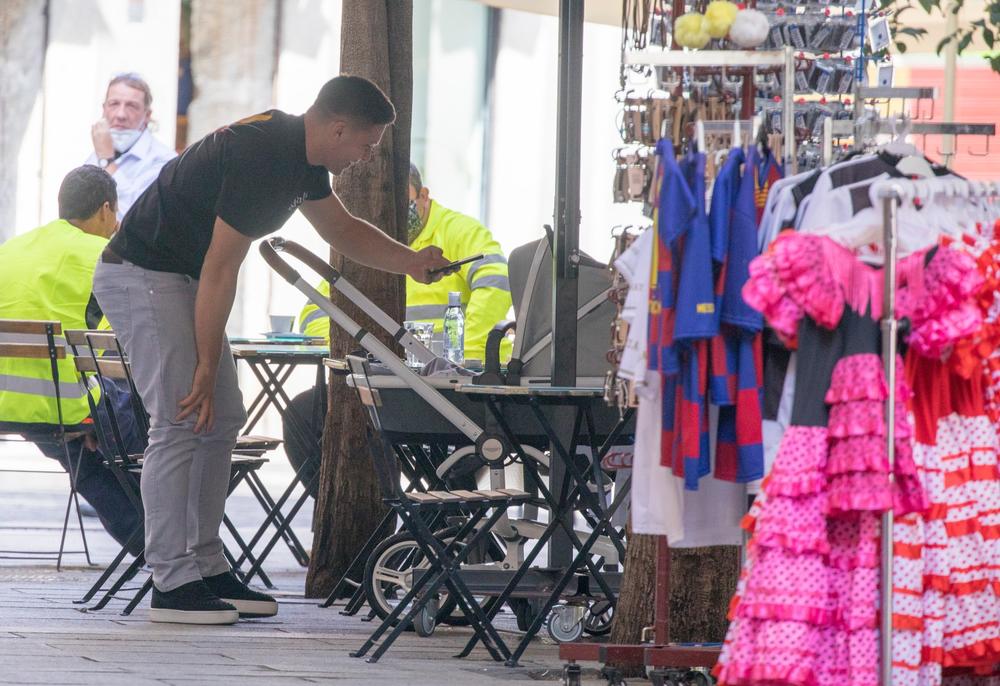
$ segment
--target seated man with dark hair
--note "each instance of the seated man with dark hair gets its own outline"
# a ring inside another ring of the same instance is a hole
[[[116,208],[117,202],[116,183],[107,172],[90,165],[73,169],[64,179],[58,192],[59,219],[0,244],[0,319],[60,320],[63,330],[96,328],[102,317],[92,292],[94,271],[99,257],[117,226]],[[105,465],[93,433],[71,440],[68,451],[76,474],[76,490],[93,507],[107,530],[123,546],[142,521],[114,474]],[[55,425],[59,420],[52,384],[31,383],[37,379],[51,379],[50,360],[0,358],[0,421],[28,425]],[[58,362],[63,423],[69,426],[85,423],[91,412],[86,390],[79,383],[71,355]],[[107,403],[114,407],[130,453],[142,453],[146,439],[134,421],[127,389],[108,384],[104,390],[96,386],[89,391],[99,403],[97,412],[103,412]],[[62,446],[39,442],[39,449],[72,473]],[[140,535],[129,549],[134,555],[142,551]]]

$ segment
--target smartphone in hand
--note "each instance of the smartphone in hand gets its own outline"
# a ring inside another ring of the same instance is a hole
[[[436,269],[428,270],[428,274],[432,275],[440,273],[452,273],[464,265],[473,262],[483,259],[484,255],[482,254],[472,256],[452,262],[445,266]]]

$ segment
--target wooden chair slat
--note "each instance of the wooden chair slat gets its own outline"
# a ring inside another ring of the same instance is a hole
[[[66,330],[66,337],[67,343],[76,346],[86,346],[98,350],[118,350],[116,335],[113,332],[105,330]]]
[[[447,491],[435,491],[429,491],[428,494],[433,496],[444,502],[459,502],[464,499],[456,493]]]
[[[125,380],[128,378],[127,371],[123,362],[117,358],[103,358],[97,359],[97,365],[92,357],[78,356],[73,360],[78,372],[85,373],[97,373],[98,368],[102,376],[114,379]]]
[[[413,492],[406,494],[406,497],[412,501],[420,503],[430,503],[441,502],[438,498],[428,493]]]
[[[46,325],[52,324],[54,334],[61,335],[62,331],[62,327],[61,322],[57,321],[43,320],[26,320],[0,319],[0,333],[31,334],[46,335]]]
[[[13,358],[34,358],[49,359],[49,348],[47,344],[15,343],[0,343],[0,357]],[[61,345],[56,345],[55,350],[57,359],[65,359],[66,355],[65,347]]]

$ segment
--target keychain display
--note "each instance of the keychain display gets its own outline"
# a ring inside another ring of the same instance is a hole
[[[609,300],[615,305],[616,313],[611,325],[611,346],[606,355],[609,367],[605,380],[605,401],[611,406],[616,407],[623,412],[627,409],[636,407],[638,402],[632,382],[618,377],[617,372],[627,343],[629,326],[622,317],[622,313],[628,291],[628,285],[625,279],[614,267],[615,261],[628,250],[642,231],[651,229],[647,227],[615,227],[612,231],[614,246],[609,262],[609,267],[612,271],[612,283],[608,293]]]
[[[652,183],[653,175],[652,160],[656,156],[650,154],[650,148],[643,146],[630,146],[616,149],[613,154],[616,166],[616,170],[613,183],[613,203],[644,202]]]
[[[773,17],[765,46],[769,49],[779,49],[788,44],[799,50],[804,50],[816,53],[830,53],[854,50],[860,48],[860,40],[856,30],[856,20],[850,16],[835,17],[800,15]]]

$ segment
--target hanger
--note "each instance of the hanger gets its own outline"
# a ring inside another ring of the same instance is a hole
[[[898,171],[906,176],[917,176],[923,178],[934,178],[935,175],[931,166],[924,155],[914,146],[907,142],[906,138],[911,128],[911,123],[909,119],[904,117],[902,123],[902,131],[896,132],[900,121],[895,115],[890,118],[890,123],[893,140],[881,147],[882,151],[901,158],[895,166]]]

